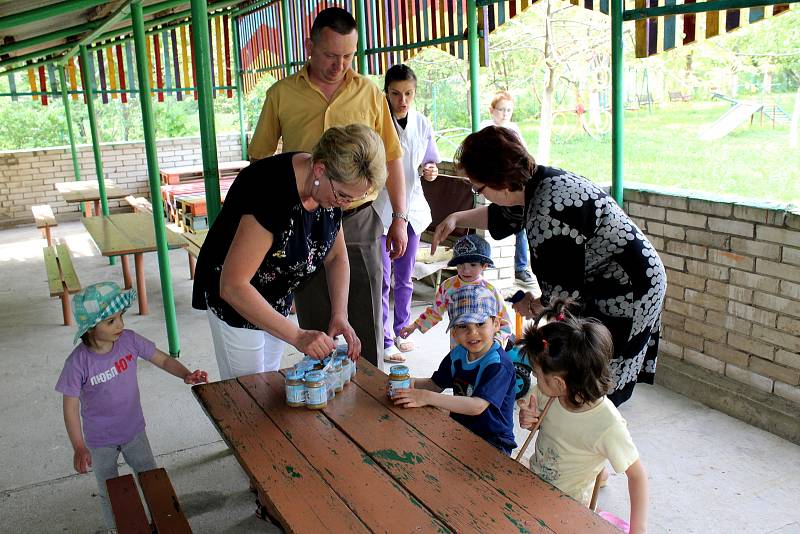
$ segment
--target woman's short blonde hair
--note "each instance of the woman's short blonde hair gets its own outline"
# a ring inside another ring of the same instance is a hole
[[[382,140],[374,130],[362,124],[351,124],[343,127],[332,127],[325,131],[311,153],[313,161],[323,163],[328,177],[334,181],[346,184],[355,184],[366,182],[371,192],[381,189],[386,181],[387,173],[385,150]]]

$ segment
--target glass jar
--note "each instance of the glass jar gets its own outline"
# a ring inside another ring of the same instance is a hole
[[[299,407],[305,405],[305,386],[303,380],[305,373],[304,371],[297,369],[292,369],[287,373],[285,385],[286,393],[286,402],[289,407]]]
[[[340,373],[341,381],[343,386],[350,382],[351,378],[351,360],[346,356],[337,356],[340,362],[341,368],[341,375]]]
[[[395,365],[390,367],[389,384],[389,396],[393,397],[397,389],[411,389],[411,379],[408,367],[404,365]]]
[[[336,393],[340,393],[343,389],[344,382],[342,379],[342,369],[341,360],[338,358],[334,358],[330,368],[334,376],[335,380],[334,385],[334,389]]]
[[[310,371],[304,375],[304,382],[306,402],[306,406],[310,409],[324,409],[327,405],[327,389],[325,375],[322,371]]]

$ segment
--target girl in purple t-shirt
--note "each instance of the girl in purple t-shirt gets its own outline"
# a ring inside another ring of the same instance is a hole
[[[190,371],[180,363],[155,347],[154,343],[125,328],[122,316],[135,297],[135,290],[124,292],[114,282],[102,282],[88,287],[73,297],[73,314],[78,325],[75,341],[82,340],[67,359],[55,389],[63,394],[63,410],[66,429],[74,451],[73,463],[77,473],[86,473],[91,466],[96,476],[105,523],[110,530],[115,526],[112,512],[107,499],[106,480],[118,476],[117,461],[120,453],[135,472],[157,468],[146,433],[136,373],[138,359],[142,357],[173,375],[183,379],[186,384],[197,384],[207,381],[207,372],[199,370]]]

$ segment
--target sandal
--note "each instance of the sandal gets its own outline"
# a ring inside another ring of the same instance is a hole
[[[387,363],[405,363],[406,359],[395,345],[391,345],[384,350],[383,361]]]
[[[400,337],[396,337],[393,342],[395,346],[403,353],[410,352],[414,350],[414,344],[412,341],[406,340]]]

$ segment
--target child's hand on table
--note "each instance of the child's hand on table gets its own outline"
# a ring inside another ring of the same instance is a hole
[[[192,385],[208,382],[208,375],[206,371],[199,370],[195,370],[195,371],[184,376],[184,383]]]

